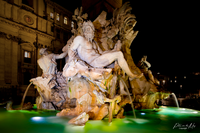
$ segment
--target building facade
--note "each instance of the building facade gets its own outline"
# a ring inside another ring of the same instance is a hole
[[[70,37],[71,35],[72,12],[69,11],[56,3],[49,0],[0,0],[0,89],[11,88],[13,87],[19,89],[22,94],[26,88],[29,83],[30,79],[41,75],[42,72],[37,63],[37,59],[40,58],[39,51],[42,48],[48,48],[49,52],[58,53],[62,53],[62,48]],[[61,67],[63,65],[63,61],[58,61],[58,67]]]

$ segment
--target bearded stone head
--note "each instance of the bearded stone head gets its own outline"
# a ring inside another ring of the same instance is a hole
[[[89,41],[92,42],[92,41],[94,37],[94,33],[95,29],[93,23],[90,21],[86,21],[88,22],[84,22],[83,25],[82,29],[84,37]]]

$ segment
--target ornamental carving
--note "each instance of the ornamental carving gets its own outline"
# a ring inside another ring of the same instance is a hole
[[[50,51],[51,47],[52,46],[48,46],[40,43],[34,42],[33,45],[38,48],[48,48]]]
[[[27,24],[32,25],[34,24],[34,20],[32,19],[33,18],[27,15],[24,15],[24,20]]]

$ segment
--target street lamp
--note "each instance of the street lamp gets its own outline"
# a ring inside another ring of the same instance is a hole
[[[163,80],[163,86],[165,84],[165,80]]]
[[[180,85],[181,90],[182,89],[182,85]]]

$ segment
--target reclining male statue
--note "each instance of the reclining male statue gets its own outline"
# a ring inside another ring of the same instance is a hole
[[[79,36],[75,37],[72,43],[73,44],[68,44],[68,49],[69,61],[66,65],[63,70],[63,75],[67,77],[69,77],[73,75],[69,73],[70,69],[74,70],[73,67],[70,67],[70,63],[78,54],[78,56],[81,60],[86,62],[88,64],[94,68],[98,69],[102,69],[115,61],[117,61],[119,65],[130,78],[131,79],[139,78],[143,76],[143,74],[137,75],[133,74],[129,68],[127,63],[125,59],[124,58],[123,54],[121,51],[117,50],[118,48],[116,47],[121,47],[118,45],[121,45],[121,41],[119,39],[118,42],[116,44],[115,48],[112,50],[102,52],[102,51],[99,46],[95,42],[93,39],[94,37],[94,33],[95,29],[93,23],[90,21],[88,21],[83,23],[83,29],[82,27],[83,32],[83,36]]]

